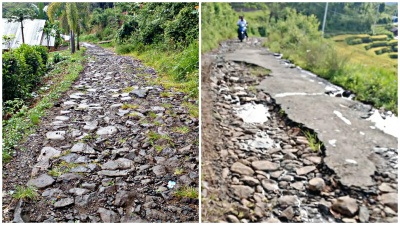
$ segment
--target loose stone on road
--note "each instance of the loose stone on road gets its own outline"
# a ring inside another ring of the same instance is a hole
[[[11,220],[29,222],[131,222],[198,222],[198,199],[178,198],[175,194],[177,190],[189,186],[198,191],[199,156],[198,143],[198,119],[192,117],[183,105],[184,101],[195,102],[181,93],[154,83],[158,76],[155,70],[142,64],[139,60],[126,56],[119,56],[110,51],[91,44],[83,43],[87,48],[85,54],[89,57],[89,61],[80,76],[59,101],[42,120],[35,134],[29,136],[23,147],[29,151],[21,153],[3,181],[3,206],[8,203],[10,208],[3,212],[3,217]],[[17,185],[23,186],[28,183],[37,188],[40,195],[36,201],[12,202],[11,194]],[[176,128],[187,127],[190,132],[184,133],[176,132]],[[174,187],[166,187],[171,180],[177,183]],[[34,158],[35,164],[32,171],[32,162],[28,158]],[[161,96],[165,92],[169,92],[168,97]],[[182,173],[175,173],[178,168]]]

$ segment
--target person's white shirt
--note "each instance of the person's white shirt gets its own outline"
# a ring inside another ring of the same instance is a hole
[[[243,22],[240,18],[237,23],[238,27],[239,26],[243,25],[241,26],[247,26],[247,22],[244,18],[243,20]]]

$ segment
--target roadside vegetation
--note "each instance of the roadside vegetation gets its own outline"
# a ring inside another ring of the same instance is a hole
[[[157,80],[151,82],[162,85],[166,88],[172,88],[187,94],[193,99],[198,99],[198,89],[199,83],[198,74],[199,68],[198,64],[199,46],[198,32],[199,28],[199,8],[198,3],[115,3],[113,8],[109,8],[105,10],[95,10],[89,22],[89,28],[85,35],[81,37],[81,40],[100,44],[100,46],[111,49],[122,55],[128,55],[141,60],[147,65],[155,68],[162,77]]]
[[[47,50],[44,46],[45,51],[41,51],[46,54],[46,61],[37,57],[39,53],[35,53],[32,49],[41,47],[23,45],[19,48],[3,54],[3,102],[2,145],[2,158],[3,162],[7,162],[12,159],[15,151],[29,134],[33,134],[40,121],[40,117],[46,115],[46,110],[52,107],[54,102],[70,87],[72,83],[83,69],[83,65],[85,58],[83,55],[85,48],[72,54],[67,50],[47,54]],[[29,60],[38,68],[23,64],[30,55],[36,56],[36,61]],[[31,55],[25,54],[20,54],[21,51],[28,51]],[[28,71],[40,71],[40,74],[33,74]],[[9,86],[4,86],[10,83],[14,84]],[[41,62],[37,64],[34,62]]]
[[[290,60],[304,69],[312,71],[322,77],[355,93],[357,100],[373,104],[377,108],[383,107],[397,114],[398,97],[397,86],[397,64],[394,60],[397,56],[397,42],[391,40],[394,36],[386,29],[382,29],[382,25],[373,33],[370,20],[363,21],[362,29],[354,29],[357,33],[366,32],[364,36],[353,38],[346,36],[343,40],[346,44],[361,40],[360,46],[364,48],[365,54],[350,52],[355,45],[349,45],[345,47],[333,37],[331,40],[320,35],[321,19],[312,13],[314,8],[307,11],[307,6],[299,10],[300,5],[279,3],[232,3],[202,3],[206,20],[202,21],[202,40],[208,40],[213,39],[206,30],[225,31],[218,34],[221,38],[202,43],[202,53],[217,47],[220,40],[236,37],[235,25],[239,14],[243,14],[249,24],[248,31],[249,35],[266,37],[264,46],[269,47],[271,51],[282,53],[283,57]],[[358,7],[360,15],[353,24],[357,24],[360,18],[370,18],[373,8],[379,5],[367,3]],[[344,26],[341,31],[337,26],[333,28],[334,33],[351,33],[352,26]],[[387,15],[382,11],[378,18],[383,23],[392,21],[387,19]],[[354,3],[345,3],[343,6],[352,12],[356,10]],[[229,21],[224,29],[217,25],[223,17]],[[336,21],[342,23],[346,18],[339,17]],[[384,59],[380,56],[385,56],[386,64],[380,64]],[[332,4],[339,10],[341,6]],[[233,5],[236,11],[232,10]]]

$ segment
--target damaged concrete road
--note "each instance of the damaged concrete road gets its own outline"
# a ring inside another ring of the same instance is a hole
[[[316,223],[339,222],[397,222],[397,213],[398,207],[397,196],[398,184],[396,138],[377,130],[373,130],[368,126],[374,126],[368,119],[376,116],[377,111],[370,106],[351,100],[353,94],[305,71],[297,77],[290,77],[289,73],[300,69],[284,60],[279,59],[279,55],[261,47],[262,39],[249,37],[249,41],[241,43],[236,40],[222,41],[218,49],[202,56],[202,177],[202,222],[272,222],[303,222]],[[359,149],[358,154],[346,153],[354,147],[345,134],[342,138],[336,136],[340,132],[357,132],[362,137],[366,136],[364,145],[370,144],[367,149]],[[329,132],[315,127],[320,123],[325,123],[323,129],[328,129],[330,122],[335,136],[331,137]],[[301,88],[302,79],[313,85],[313,89]],[[324,143],[320,149],[312,147],[313,139]],[[383,112],[378,117],[394,118],[388,112]],[[298,110],[311,105],[302,115]],[[267,85],[276,85],[274,91],[269,91]],[[269,64],[264,60],[274,60],[271,66],[259,66]],[[311,132],[314,138],[307,138],[307,132]],[[348,147],[341,152],[333,150],[339,148]],[[333,163],[338,160],[337,164],[327,164],[327,160]],[[281,80],[276,77],[282,72]],[[371,130],[361,131],[363,127]],[[358,130],[352,127],[356,123]],[[322,101],[317,104],[313,101]]]
[[[375,148],[383,147],[397,149],[397,138],[376,128],[374,123],[365,119],[371,110],[371,106],[347,98],[330,96],[324,93],[331,90],[340,90],[341,88],[298,68],[285,65],[285,61],[279,59],[266,49],[254,48],[246,48],[231,52],[225,55],[226,59],[238,62],[244,62],[254,64],[271,70],[271,74],[262,81],[258,87],[271,95],[281,107],[290,119],[302,124],[318,133],[318,137],[325,145],[326,151],[324,161],[327,166],[334,171],[339,178],[341,183],[346,186],[367,187],[375,184],[372,177],[376,171],[376,163],[368,157],[374,153]]]

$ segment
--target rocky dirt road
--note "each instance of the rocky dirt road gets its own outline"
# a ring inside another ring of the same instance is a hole
[[[91,44],[85,44],[87,48],[86,54],[90,59],[81,75],[45,117],[41,118],[41,123],[36,133],[29,136],[23,147],[28,151],[18,151],[11,163],[3,164],[3,222],[177,222],[198,221],[198,199],[186,197],[177,197],[176,191],[190,186],[192,191],[198,191],[199,170],[198,137],[198,119],[191,116],[184,103],[184,93],[167,90],[153,81],[158,77],[154,69],[144,66],[140,61],[127,56],[118,56],[112,52]],[[39,195],[37,200],[17,200],[11,197],[17,187],[28,184],[37,187]],[[170,181],[176,182],[175,187],[167,186]]]
[[[324,80],[309,74],[265,48],[261,47],[262,39],[252,38],[244,44],[235,40],[223,42],[218,50],[202,56],[202,138],[202,222],[397,222],[398,199],[397,145],[397,138],[378,130],[373,123],[364,119],[376,114],[376,110],[367,105],[351,100],[348,92]],[[312,146],[320,140],[323,144],[319,151]],[[334,137],[326,129],[330,127],[335,132]],[[304,137],[307,131],[316,138]],[[327,91],[317,85],[331,87]],[[353,127],[347,128],[347,120],[351,123]],[[382,116],[390,116],[390,112],[384,112]],[[352,140],[362,143],[351,144]],[[355,134],[360,135],[353,140]],[[340,146],[340,151],[334,151]],[[328,111],[333,115],[326,115]]]

